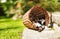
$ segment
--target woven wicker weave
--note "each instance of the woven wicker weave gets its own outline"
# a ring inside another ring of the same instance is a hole
[[[36,29],[35,26],[31,20],[31,16],[33,17],[32,20],[34,17],[33,18],[34,15],[35,14],[35,20],[38,14],[39,15],[43,13],[45,16],[45,22],[46,20],[45,25],[47,26],[49,22],[49,16],[46,10],[45,11],[42,7],[38,6],[33,6],[30,10],[25,13],[22,19],[23,19],[23,24],[28,28],[32,29]]]

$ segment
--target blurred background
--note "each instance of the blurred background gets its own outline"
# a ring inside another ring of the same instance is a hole
[[[37,5],[41,6],[42,7],[47,11],[51,12],[60,11],[60,0],[0,0],[0,39],[22,39],[22,34],[23,30],[25,27],[22,22],[22,17],[32,6]]]

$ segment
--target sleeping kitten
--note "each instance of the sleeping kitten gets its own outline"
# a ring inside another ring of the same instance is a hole
[[[37,29],[38,27],[40,32],[41,31],[45,28],[44,22],[46,21],[43,19],[38,20],[40,21],[34,22],[34,26],[35,25]]]

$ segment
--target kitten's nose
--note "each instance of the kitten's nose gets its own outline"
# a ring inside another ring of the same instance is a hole
[[[45,26],[42,26],[42,28],[45,28]]]
[[[40,26],[38,31],[40,32],[44,30],[45,28],[45,26]]]

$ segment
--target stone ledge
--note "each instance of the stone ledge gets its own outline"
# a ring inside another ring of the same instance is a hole
[[[25,28],[22,35],[22,39],[60,39],[60,30],[59,30],[55,29],[57,30],[46,29],[41,32],[40,32],[33,30],[26,28]]]

